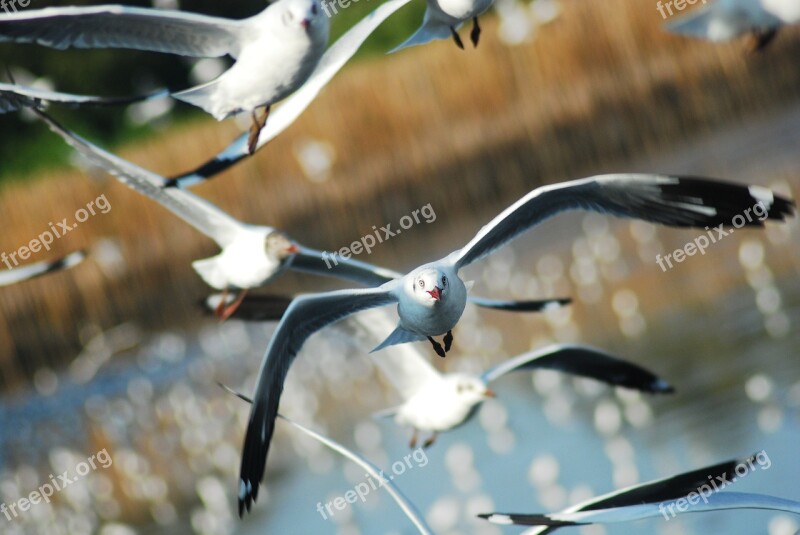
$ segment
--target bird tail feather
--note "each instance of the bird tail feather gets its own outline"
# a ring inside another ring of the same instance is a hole
[[[414,34],[401,44],[396,47],[388,53],[391,54],[408,47],[422,45],[437,39],[448,39],[451,35],[451,31],[449,27],[439,22],[433,21],[426,19],[418,30]]]
[[[204,84],[185,90],[174,93],[171,95],[177,99],[202,109],[213,116],[220,121],[232,115],[231,111],[222,108],[219,103],[219,85],[222,79],[218,78]]]
[[[371,353],[378,351],[389,346],[424,340],[425,338],[409,331],[400,326],[398,326],[383,342],[372,350]]]

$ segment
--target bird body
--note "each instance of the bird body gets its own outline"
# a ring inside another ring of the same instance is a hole
[[[463,48],[463,44],[458,36],[457,31],[466,21],[473,20],[474,26],[471,36],[473,44],[477,47],[480,29],[476,18],[490,8],[494,0],[427,0],[427,8],[421,25],[417,31],[405,41],[390,52],[392,53],[408,47],[425,44],[434,40],[453,37],[458,47]]]

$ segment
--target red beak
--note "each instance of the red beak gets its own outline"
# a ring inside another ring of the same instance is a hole
[[[291,244],[285,251],[289,254],[295,254],[300,252],[300,251],[299,247],[295,244]]]
[[[495,392],[489,389],[486,389],[485,393],[484,391],[484,396],[490,398],[495,398],[496,396]]]
[[[431,296],[438,301],[439,300],[441,300],[441,289],[437,287],[434,287],[434,289],[427,292]]]
[[[309,25],[310,27],[311,21],[308,19],[303,19],[301,23],[301,24],[304,29],[308,29]]]

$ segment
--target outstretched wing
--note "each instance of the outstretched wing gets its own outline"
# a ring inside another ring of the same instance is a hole
[[[354,26],[331,46],[321,58],[316,68],[305,83],[270,114],[269,121],[259,135],[257,150],[267,144],[292,124],[348,60],[353,56],[363,43],[382,22],[400,8],[407,4],[410,0],[390,0],[380,6]],[[238,138],[215,157],[194,170],[171,179],[167,185],[174,186],[187,187],[209,179],[223,172],[251,154],[248,147],[248,135],[244,134]]]
[[[88,7],[52,7],[36,10],[25,10],[0,16],[0,42],[34,43],[58,49],[77,48],[120,48],[160,52],[197,57],[217,57],[227,55],[237,56],[239,52],[239,35],[244,26],[238,21],[186,12],[114,5]]]
[[[782,220],[794,213],[794,204],[763,187],[742,185],[710,179],[646,174],[612,174],[593,177],[540,187],[532,191],[502,212],[483,228],[464,248],[451,254],[448,258],[458,269],[484,257],[537,224],[563,211],[582,209],[676,227],[704,227],[730,224],[735,216],[749,214],[750,218],[745,220],[746,226],[763,226],[763,221],[751,212],[758,202],[767,210],[769,219]]]
[[[169,91],[161,90],[145,95],[141,95],[117,97],[107,97],[72,94],[20,86],[13,84],[0,83],[0,113],[7,113],[26,108],[41,108],[48,103],[56,103],[69,106],[91,105],[98,106],[129,105],[134,103],[169,96]]]
[[[397,301],[394,290],[398,283],[391,282],[379,288],[340,291],[299,296],[290,306],[273,335],[263,359],[256,387],[255,403],[251,411],[244,442],[240,472],[239,499],[239,515],[249,509],[257,497],[259,486],[264,474],[268,452],[283,386],[290,366],[307,338],[324,327],[359,311],[390,304]]]
[[[36,114],[47,123],[51,130],[62,137],[65,141],[83,156],[117,178],[129,187],[159,203],[204,234],[216,241],[223,248],[234,240],[243,229],[242,224],[212,204],[189,192],[177,189],[164,189],[164,178],[116,156],[100,148],[70,131],[40,110],[32,109]]]
[[[43,261],[11,269],[0,269],[0,286],[7,286],[35,278],[50,273],[68,269],[79,264],[86,258],[86,254],[82,251],[78,251],[54,261]]]
[[[544,369],[555,370],[570,374],[594,379],[613,385],[654,393],[672,393],[674,388],[665,381],[649,371],[635,364],[618,358],[588,346],[572,344],[555,344],[520,355],[486,371],[482,376],[483,382],[490,382],[510,372],[521,370]]]

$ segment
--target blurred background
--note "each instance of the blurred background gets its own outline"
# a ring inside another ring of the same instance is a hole
[[[461,51],[449,40],[384,56],[418,26],[425,5],[414,2],[391,17],[291,128],[251,159],[195,191],[244,221],[277,226],[308,247],[334,251],[430,202],[437,221],[417,226],[359,258],[403,271],[459,247],[498,211],[538,185],[612,171],[653,171],[713,176],[766,186],[796,199],[800,196],[800,31],[785,30],[763,54],[749,54],[743,42],[715,45],[666,35],[655,3],[638,0],[505,2],[484,18],[480,47]],[[364,472],[279,423],[262,493],[253,513],[241,522],[235,512],[239,454],[249,408],[216,387],[217,380],[250,394],[273,324],[218,323],[196,305],[209,293],[189,262],[216,253],[215,245],[163,209],[104,175],[77,168],[65,144],[25,114],[0,117],[0,212],[3,216],[0,251],[10,252],[103,194],[110,201],[110,213],[92,217],[34,260],[86,247],[91,258],[72,270],[0,290],[0,500],[9,504],[105,448],[114,464],[93,471],[55,496],[9,522],[0,515],[0,532],[124,535],[136,533],[414,533],[413,527],[382,492],[325,521],[315,509],[364,481]],[[697,231],[668,229],[575,212],[548,222],[468,271],[480,295],[521,298],[574,297],[571,308],[525,317],[468,308],[456,331],[456,350],[434,364],[444,370],[478,371],[519,353],[554,341],[591,343],[654,370],[678,388],[673,397],[645,397],[552,373],[516,374],[496,383],[499,398],[483,405],[475,421],[442,436],[427,453],[428,464],[408,470],[397,482],[438,533],[518,533],[474,518],[489,511],[547,512],[616,488],[764,450],[772,464],[736,484],[736,491],[759,491],[797,500],[800,387],[800,232],[797,221],[735,233],[665,273],[655,261],[697,237]],[[399,399],[366,357],[375,340],[361,340],[346,322],[312,337],[291,370],[281,412],[345,443],[386,469],[407,454],[410,431],[370,416]],[[66,125],[148,169],[170,176],[189,170],[225,147],[247,126],[234,120],[218,123],[183,104],[162,103],[117,110],[50,110]],[[1,45],[0,55],[17,81],[73,92],[114,95],[183,88],[215,76],[226,64],[126,51],[53,51],[33,46]],[[792,535],[800,528],[798,518],[774,513],[738,511],[573,531],[579,533],[724,533]],[[156,2],[165,7],[238,17],[257,13],[262,2]],[[340,287],[336,281],[286,274],[260,293],[284,294]],[[378,0],[361,0],[333,17],[333,39],[377,6]]]

